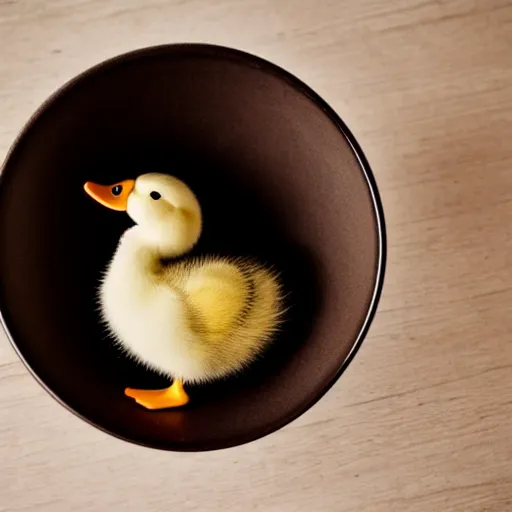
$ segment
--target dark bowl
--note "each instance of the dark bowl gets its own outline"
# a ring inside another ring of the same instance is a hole
[[[263,60],[235,50],[207,45],[173,45],[146,49],[120,56],[90,69],[63,87],[40,108],[15,142],[4,165],[0,190],[0,304],[4,325],[13,346],[30,371],[52,396],[81,418],[116,437],[155,448],[184,451],[217,449],[248,442],[278,429],[306,411],[333,385],[359,348],[375,312],[382,286],[385,260],[385,236],[383,215],[374,178],[359,146],[339,117],[309,88],[287,72]],[[127,215],[101,208],[83,193],[84,181],[111,183],[147,172],[165,172],[183,178],[197,194],[204,210],[204,232],[195,252],[252,256],[280,270],[289,308],[284,326],[271,349],[246,372],[218,383],[190,388],[191,403],[183,409],[150,412],[123,395],[125,386],[165,386],[168,382],[126,358],[110,341],[99,321],[95,296],[100,274],[112,256],[121,233],[131,224]]]

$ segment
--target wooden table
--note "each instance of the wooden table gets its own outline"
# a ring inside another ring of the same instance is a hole
[[[153,451],[118,441],[86,425],[51,399],[28,374],[2,334],[0,342],[0,511],[125,511],[401,512],[512,511],[512,4],[510,0],[352,0],[216,0],[4,0],[0,2],[0,153],[2,158],[23,123],[51,92],[82,70],[106,58],[139,47],[176,41],[206,41],[245,49],[276,62],[305,80],[339,112],[363,146],[381,188],[389,234],[389,259],[385,290],[377,317],[362,350],[332,391],[303,417],[276,434],[243,447],[205,454],[178,454]]]

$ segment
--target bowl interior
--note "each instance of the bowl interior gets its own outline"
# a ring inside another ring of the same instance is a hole
[[[6,161],[0,192],[0,303],[4,322],[20,355],[47,389],[77,414],[112,434],[153,447],[183,450],[220,448],[248,441],[275,430],[308,408],[329,388],[357,343],[373,309],[381,275],[381,239],[378,212],[368,178],[333,114],[302,84],[276,67],[245,54],[216,47],[194,45],[164,47],[136,52],[105,63],[77,78],[46,104],[24,131]],[[125,386],[165,386],[169,381],[138,366],[115,348],[99,323],[96,294],[100,274],[113,254],[120,235],[131,224],[127,215],[102,208],[83,193],[82,184],[90,180],[107,184],[148,172],[165,172],[183,178],[197,194],[204,211],[204,233],[194,252],[251,256],[276,267],[282,273],[289,308],[287,320],[272,349],[246,373],[215,384],[191,388],[192,402],[186,409],[151,412],[141,408],[122,394]]]

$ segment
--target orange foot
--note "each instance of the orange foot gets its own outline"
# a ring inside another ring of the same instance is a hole
[[[179,380],[175,380],[172,385],[168,388],[160,390],[143,390],[128,388],[125,389],[125,395],[126,395],[134,399],[139,404],[148,409],[161,409],[179,407],[185,405],[189,402],[189,398],[183,387],[183,383]]]

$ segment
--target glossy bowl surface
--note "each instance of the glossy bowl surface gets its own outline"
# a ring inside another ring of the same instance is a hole
[[[385,259],[385,235],[383,215],[374,178],[357,142],[334,111],[302,82],[280,68],[252,55],[221,47],[195,44],[148,48],[114,58],[83,73],[54,94],[31,119],[14,144],[4,164],[0,189],[0,307],[5,328],[15,349],[37,380],[59,401],[84,420],[117,437],[151,447],[182,451],[196,451],[223,448],[247,442],[279,429],[311,407],[337,380],[362,342],[374,314],[382,287]],[[205,219],[203,234],[195,252],[257,257],[280,270],[290,306],[286,324],[272,348],[247,373],[211,385],[191,388],[192,403],[184,409],[150,412],[123,395],[125,386],[165,386],[168,382],[136,365],[115,348],[100,325],[95,302],[99,276],[113,254],[120,235],[131,223],[126,215],[101,208],[82,192],[84,181],[110,183],[148,172],[166,172],[184,179],[199,196]]]

